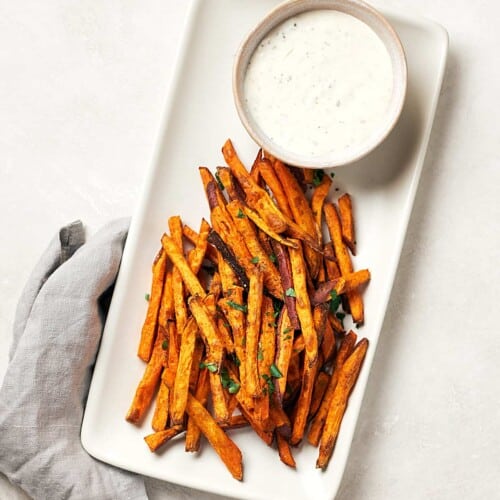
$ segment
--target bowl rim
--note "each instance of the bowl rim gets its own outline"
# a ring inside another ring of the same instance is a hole
[[[394,128],[402,112],[407,92],[407,64],[405,51],[398,34],[386,18],[376,9],[362,0],[286,0],[275,7],[254,26],[241,43],[236,53],[233,66],[232,81],[233,96],[239,118],[252,139],[262,148],[277,158],[288,164],[308,168],[324,168],[337,167],[350,164],[367,155],[382,143]],[[243,85],[248,63],[260,41],[277,26],[289,18],[311,10],[337,10],[351,15],[370,27],[385,45],[391,56],[391,62],[394,61],[393,53],[398,64],[393,66],[393,80],[398,85],[394,85],[387,117],[376,130],[369,140],[362,143],[360,148],[350,150],[349,154],[326,156],[315,158],[297,155],[286,150],[267,137],[253,120],[244,103],[244,96]],[[350,7],[355,10],[363,11],[370,17],[375,18],[387,36],[383,39],[373,25],[367,22],[351,11],[345,12]],[[252,44],[254,49],[244,58]],[[397,92],[398,101],[394,101],[394,92]],[[299,9],[291,13],[287,13],[294,8]]]

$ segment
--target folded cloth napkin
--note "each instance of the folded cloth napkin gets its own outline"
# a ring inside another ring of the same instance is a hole
[[[37,265],[22,294],[16,314],[9,365],[0,392],[0,471],[35,499],[83,499],[87,500],[128,499],[147,499],[143,478],[99,462],[88,455],[82,447],[80,440],[80,428],[91,376],[101,335],[108,302],[119,266],[129,221],[122,219],[109,224],[85,243],[83,226],[79,221],[62,228]]]

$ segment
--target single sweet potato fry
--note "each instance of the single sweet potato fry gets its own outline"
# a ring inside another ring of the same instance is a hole
[[[333,280],[341,276],[341,274],[337,262],[332,242],[330,241],[324,245],[324,262],[326,273],[328,280]]]
[[[323,175],[322,179],[315,189],[312,195],[311,200],[311,210],[317,226],[320,229],[322,226],[322,221],[323,207],[325,200],[328,195],[332,182],[331,178],[327,175]],[[322,238],[321,229],[319,232],[319,241],[321,242]]]
[[[199,167],[200,176],[202,180],[209,205],[211,209],[216,205],[223,207],[226,203],[226,200],[215,178],[208,168],[204,167]]]
[[[276,437],[279,456],[281,461],[286,465],[295,469],[296,465],[291,449],[291,448],[285,437],[278,432],[276,432]]]
[[[317,358],[318,352],[318,341],[316,329],[315,329],[307,287],[306,268],[304,259],[301,250],[289,249],[290,260],[291,264],[294,287],[292,290],[286,290],[284,294],[293,294],[296,298],[296,308],[304,338],[306,351],[307,363],[314,364]]]
[[[156,432],[162,431],[166,428],[168,420],[169,410],[169,389],[167,385],[161,380],[159,389],[157,394],[154,413],[152,421],[152,429]],[[161,379],[163,379],[163,374],[167,372],[165,368],[162,373]]]
[[[259,171],[264,180],[272,193],[281,212],[291,219],[293,218],[293,215],[289,205],[288,199],[278,178],[272,166],[272,163],[267,159],[263,159],[258,163],[259,167]]]
[[[269,236],[274,240],[281,243],[282,245],[296,247],[296,243],[290,239],[282,236],[274,231],[267,223],[258,213],[247,206],[244,206],[243,209],[244,213],[249,219],[253,221],[258,228]]]
[[[176,425],[164,430],[159,431],[144,437],[144,439],[148,446],[151,452],[155,451],[167,442],[184,430],[181,425]]]
[[[329,382],[330,376],[327,372],[322,371],[317,375],[316,381],[314,385],[311,403],[308,418],[310,419],[314,417],[319,408],[322,401]]]
[[[239,379],[244,386],[246,382],[245,376],[246,340],[246,319],[243,311],[244,307],[238,308],[238,305],[243,305],[243,288],[235,286],[227,290],[226,297],[219,300],[218,304],[222,310],[232,330],[235,353],[240,363],[238,367],[239,371]]]
[[[187,428],[185,442],[185,452],[194,452],[199,451],[200,445],[201,432],[200,430],[192,418],[188,416]],[[195,393],[195,398],[204,406],[206,406],[210,390],[209,371],[207,370],[200,370]]]
[[[275,365],[282,375],[281,378],[274,379],[275,387],[275,395],[281,405],[282,404],[285,396],[290,361],[291,359],[294,335],[294,331],[289,316],[287,308],[283,307],[280,313],[278,324],[276,342]]]
[[[173,293],[173,268],[166,271],[163,290],[158,318],[158,325],[166,329],[168,320],[174,320],[175,318],[174,298]]]
[[[179,334],[184,330],[187,320],[187,307],[185,301],[185,290],[180,271],[175,265],[173,269],[172,287],[174,307],[175,316],[177,331]],[[182,236],[183,232],[183,225],[180,216],[173,216],[168,219],[168,224],[173,244],[177,246],[178,253],[184,256],[183,240]],[[176,343],[180,345],[180,340]],[[179,350],[177,345],[177,354]]]
[[[273,241],[271,244],[277,259],[279,272],[281,277],[282,289],[286,291],[287,290],[293,289],[293,281],[289,256],[287,252],[279,242]],[[296,298],[291,293],[285,294],[284,299],[286,307],[288,311],[288,315],[292,324],[293,328],[298,330],[300,326],[296,308]]]
[[[191,367],[189,379],[189,390],[194,394],[196,390],[198,379],[199,379],[200,365],[201,362],[204,357],[204,353],[205,349],[204,344],[200,336],[197,335],[195,345]]]
[[[257,268],[250,274],[250,283],[248,297],[248,308],[247,319],[246,342],[245,372],[246,382],[246,390],[251,397],[262,397],[262,391],[259,377],[257,360],[258,356],[259,341],[259,337],[261,326],[261,321],[263,297],[263,273]]]
[[[302,440],[307,422],[307,418],[309,414],[314,384],[319,368],[318,357],[313,363],[304,362],[301,391],[295,408],[295,417],[293,421],[292,434],[290,440],[290,444],[297,446]]]
[[[320,347],[323,357],[325,363],[329,363],[335,354],[336,352],[336,342],[335,335],[333,329],[329,320],[326,322],[325,329],[323,339],[320,345]]]
[[[142,328],[140,341],[138,349],[138,355],[143,361],[148,362],[150,358],[154,343],[158,317],[164,284],[167,259],[167,254],[161,248],[153,263],[153,273],[151,289],[146,317]]]
[[[217,424],[205,407],[193,396],[189,395],[186,408],[189,415],[200,429],[216,452],[224,463],[231,474],[236,480],[243,480],[243,470],[242,455],[240,450]]]
[[[263,397],[261,398],[260,413],[261,420],[266,421],[269,417],[269,401],[270,395],[269,384],[272,384],[273,377],[280,378],[276,376],[281,374],[276,367],[272,368],[274,362],[275,352],[275,337],[276,325],[274,319],[274,309],[271,297],[263,296],[261,328],[259,343],[259,348],[257,357],[259,374],[261,383]],[[274,384],[272,388],[274,391]]]
[[[287,439],[290,439],[291,435],[291,423],[289,417],[283,409],[276,400],[275,397],[269,407],[270,417],[273,422],[276,432]]]
[[[250,171],[250,175],[255,182],[256,183],[260,186],[262,187],[261,176],[259,167],[259,163],[260,161],[263,157],[263,153],[262,148],[260,148],[255,158],[251,168]]]
[[[179,358],[173,392],[173,399],[171,411],[171,421],[172,425],[179,425],[183,422],[189,388],[189,381],[196,341],[196,335],[198,330],[198,326],[194,318],[190,318],[187,323],[182,335]]]
[[[321,435],[338,379],[341,368],[353,350],[357,337],[355,333],[351,331],[345,336],[339,349],[335,363],[335,367],[329,382],[320,406],[311,424],[308,435],[308,442],[314,446],[318,446]]]
[[[143,376],[137,388],[131,405],[126,416],[126,420],[132,423],[139,423],[142,419],[148,408],[153,398],[162,372],[164,355],[162,347],[163,340],[158,337],[155,342],[152,354],[144,372]]]
[[[341,367],[338,379],[320,440],[319,454],[316,466],[318,468],[325,469],[331,457],[346,408],[349,397],[359,374],[368,346],[368,341],[365,337],[357,344],[352,353]]]
[[[199,271],[204,260],[208,244],[207,240],[209,233],[211,229],[210,224],[204,219],[202,219],[198,238],[195,247],[189,252],[188,257],[188,263],[191,269],[196,276]]]
[[[345,243],[348,247],[353,255],[356,255],[356,247],[355,230],[353,213],[352,208],[352,201],[349,194],[345,192],[338,200],[339,213],[340,217],[342,232],[342,237]]]
[[[331,298],[331,292],[335,290],[336,294],[339,295],[355,290],[369,281],[371,276],[368,268],[350,273],[332,280],[320,284],[320,285],[311,298],[311,304],[316,305],[329,301]]]

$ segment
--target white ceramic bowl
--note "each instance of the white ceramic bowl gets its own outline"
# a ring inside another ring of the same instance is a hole
[[[274,9],[252,30],[243,42],[237,53],[233,70],[233,90],[236,107],[241,121],[250,135],[261,147],[286,163],[297,166],[312,168],[325,168],[349,164],[366,155],[382,142],[395,125],[400,115],[405,99],[407,83],[407,69],[404,51],[398,36],[387,20],[376,10],[360,0],[289,0]],[[392,93],[386,114],[368,140],[345,152],[314,157],[304,157],[287,150],[269,138],[261,129],[252,116],[245,102],[244,87],[245,76],[249,61],[261,41],[269,32],[289,18],[314,9],[333,9],[355,17],[370,27],[385,45],[392,63],[393,85]]]

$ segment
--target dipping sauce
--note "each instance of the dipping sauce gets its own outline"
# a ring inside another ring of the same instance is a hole
[[[244,100],[250,114],[263,133],[276,145],[296,155],[307,157],[323,157],[329,155],[346,153],[368,141],[383,123],[388,109],[393,89],[393,70],[390,56],[384,44],[371,28],[357,18],[339,11],[322,9],[304,12],[281,23],[262,40],[251,57],[244,80]]]

